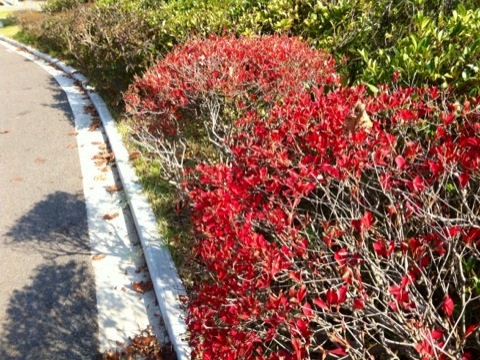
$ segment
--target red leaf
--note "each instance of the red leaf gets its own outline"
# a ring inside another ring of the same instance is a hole
[[[449,295],[447,295],[444,300],[442,304],[442,310],[449,316],[451,316],[453,312],[454,308],[454,303],[452,299],[451,299]]]
[[[338,304],[338,296],[337,291],[331,289],[327,291],[326,298],[328,304],[330,305],[334,305]]]
[[[296,327],[299,332],[302,336],[302,337],[307,338],[312,334],[310,330],[307,322],[301,319],[297,319],[296,323]]]
[[[361,233],[361,221],[359,220],[352,220],[351,223],[352,227],[358,232]]]
[[[443,336],[444,331],[441,329],[437,329],[431,332],[432,339],[433,338],[435,340],[440,340]]]
[[[338,291],[338,303],[341,304],[345,302],[346,301],[347,293],[347,287],[345,286],[341,286]]]
[[[329,355],[330,354],[339,355],[347,355],[347,351],[346,353],[345,349],[341,348],[339,348],[332,350],[328,350]]]
[[[441,119],[444,125],[448,125],[452,123],[454,121],[455,117],[455,115],[454,114],[442,113],[441,115]]]
[[[373,243],[373,248],[374,250],[379,256],[386,257],[386,253],[385,244],[383,241],[378,241]]]
[[[439,162],[431,161],[433,160],[428,160],[428,164],[431,172],[436,176],[441,173],[444,169],[443,165]]]
[[[408,242],[409,244],[409,246],[413,253],[415,253],[417,249],[421,246],[419,239],[414,238],[410,238]]]
[[[338,263],[340,265],[345,265],[347,261],[348,255],[348,250],[345,248],[343,248],[334,253],[334,258]]]
[[[299,302],[301,303],[305,297],[307,292],[307,289],[305,285],[303,285],[297,292],[296,296],[298,301]]]
[[[293,271],[292,270],[289,274],[290,279],[294,280],[298,282],[302,282],[301,274]]]
[[[365,305],[364,302],[365,301],[361,298],[357,298],[359,297],[355,298],[354,297],[353,304],[354,309],[363,309]]]
[[[410,110],[404,109],[398,111],[398,115],[402,120],[407,121],[414,119],[416,118],[415,113]]]
[[[458,175],[459,180],[461,188],[465,188],[464,187],[469,184],[468,183],[470,179],[470,174],[466,172]]]
[[[365,211],[364,215],[361,220],[362,225],[365,230],[369,230],[371,227],[373,223],[373,216],[371,212],[367,211]]]
[[[425,188],[425,184],[422,178],[418,175],[414,178],[414,179],[412,183],[414,192],[422,192]]]
[[[465,242],[468,244],[470,244],[478,239],[479,242],[480,240],[480,228],[476,228],[474,227],[470,229],[466,235],[464,235]]]
[[[309,317],[313,315],[313,311],[311,306],[307,301],[302,308],[302,312],[305,313],[303,314]]]
[[[405,168],[406,164],[406,162],[404,158],[400,155],[399,155],[395,158],[395,162],[397,166],[397,167],[399,170],[403,170]]]
[[[473,324],[468,327],[465,333],[465,338],[466,338],[473,333],[478,329],[480,328],[480,323],[478,324]]]
[[[399,286],[395,285],[391,286],[390,285],[389,292],[390,294],[396,296],[400,294],[401,290],[401,288]]]
[[[327,309],[328,307],[324,300],[321,299],[321,298],[317,298],[313,300],[314,305],[315,305],[322,309]]]

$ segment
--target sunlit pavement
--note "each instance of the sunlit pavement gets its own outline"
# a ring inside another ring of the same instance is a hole
[[[127,208],[120,192],[112,194],[106,188],[115,184],[115,175],[93,158],[106,149],[103,129],[94,118],[88,99],[69,77],[60,71],[45,64],[39,66],[31,55],[3,43],[0,47],[0,251],[2,257],[0,271],[0,359],[90,359],[98,352],[115,347],[154,322],[158,325],[160,319],[153,292],[138,294],[131,283],[146,280],[148,275],[141,261],[141,252],[127,213]]]

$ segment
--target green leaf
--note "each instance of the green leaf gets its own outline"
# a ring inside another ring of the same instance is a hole
[[[371,91],[375,94],[379,92],[379,89],[375,86],[371,84],[366,83],[368,84],[366,84],[367,86],[370,90]]]

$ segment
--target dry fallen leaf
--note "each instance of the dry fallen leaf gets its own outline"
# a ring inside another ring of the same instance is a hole
[[[111,220],[117,217],[118,217],[118,213],[113,213],[109,214],[105,214],[103,217],[104,220]]]
[[[35,163],[42,164],[46,162],[46,159],[42,157],[37,157],[34,161]]]
[[[97,114],[96,109],[93,105],[89,105],[84,107],[84,113],[86,114],[95,115]]]
[[[148,281],[134,282],[132,284],[135,291],[142,294],[153,289],[153,284],[149,279]]]
[[[372,129],[373,124],[368,115],[366,111],[365,105],[361,101],[357,101],[353,110],[347,116],[345,120],[345,127],[347,132],[353,133],[359,126],[367,130]]]
[[[78,147],[78,146],[74,144],[70,144],[66,147],[69,149],[73,149]]]
[[[10,130],[0,130],[0,134],[6,134],[10,132]]]
[[[123,187],[119,185],[110,185],[112,186],[108,186],[107,185],[106,190],[111,193],[116,192],[123,190]]]
[[[148,269],[146,264],[144,264],[140,266],[135,270],[135,274],[136,272],[137,274],[144,271],[147,271]]]
[[[97,254],[92,256],[92,260],[97,261],[98,261],[106,257],[106,254]]]
[[[101,125],[101,122],[99,118],[94,118],[91,123],[89,129],[89,131],[94,131],[98,129]]]
[[[104,355],[100,354],[100,357],[101,355],[100,359],[109,360],[119,360],[121,359],[120,354],[118,351],[109,350],[109,351],[103,354]]]
[[[138,158],[141,154],[139,151],[134,151],[129,154],[129,160],[132,161]]]
[[[75,132],[69,132],[68,135],[70,136],[74,136],[78,135],[78,132],[74,131]]]
[[[96,181],[102,181],[106,180],[106,174],[100,174],[94,177],[95,182]]]
[[[93,145],[101,145],[102,143],[103,142],[99,142],[95,141],[90,143]]]
[[[101,151],[92,157],[93,160],[100,159],[108,161],[112,161],[115,159],[115,155],[113,152],[109,152]]]
[[[140,358],[163,360],[172,360],[177,358],[174,351],[172,344],[169,342],[163,345],[159,343],[156,337],[152,332],[151,328],[146,329],[132,339],[131,337],[129,345],[123,346],[119,343],[115,344],[121,347],[120,352],[115,352],[111,350],[101,355],[101,359],[108,360],[126,359],[128,360]],[[116,354],[120,354],[118,358],[116,358]]]

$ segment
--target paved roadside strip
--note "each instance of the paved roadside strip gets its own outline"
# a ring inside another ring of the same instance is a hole
[[[70,67],[59,61],[4,37],[0,37],[0,44],[38,64],[54,77],[66,93],[75,118],[77,144],[80,155],[88,217],[88,226],[92,252],[92,263],[95,270],[97,293],[97,306],[99,313],[99,338],[101,350],[106,350],[137,334],[149,324],[158,324],[160,315],[178,359],[190,359],[190,350],[184,338],[186,334],[185,315],[181,306],[181,298],[186,295],[168,250],[163,244],[158,234],[155,217],[144,195],[129,161],[129,155],[115,126],[114,121],[102,99],[88,86],[85,78]],[[155,292],[139,294],[131,284],[144,284],[147,280],[141,270],[142,264],[132,251],[132,245],[129,239],[137,233],[141,244],[136,252],[143,253]],[[114,161],[119,177],[116,178],[110,167]],[[155,332],[161,337],[162,330],[159,326]],[[130,212],[134,221],[128,221]],[[130,227],[123,224],[135,224]]]

